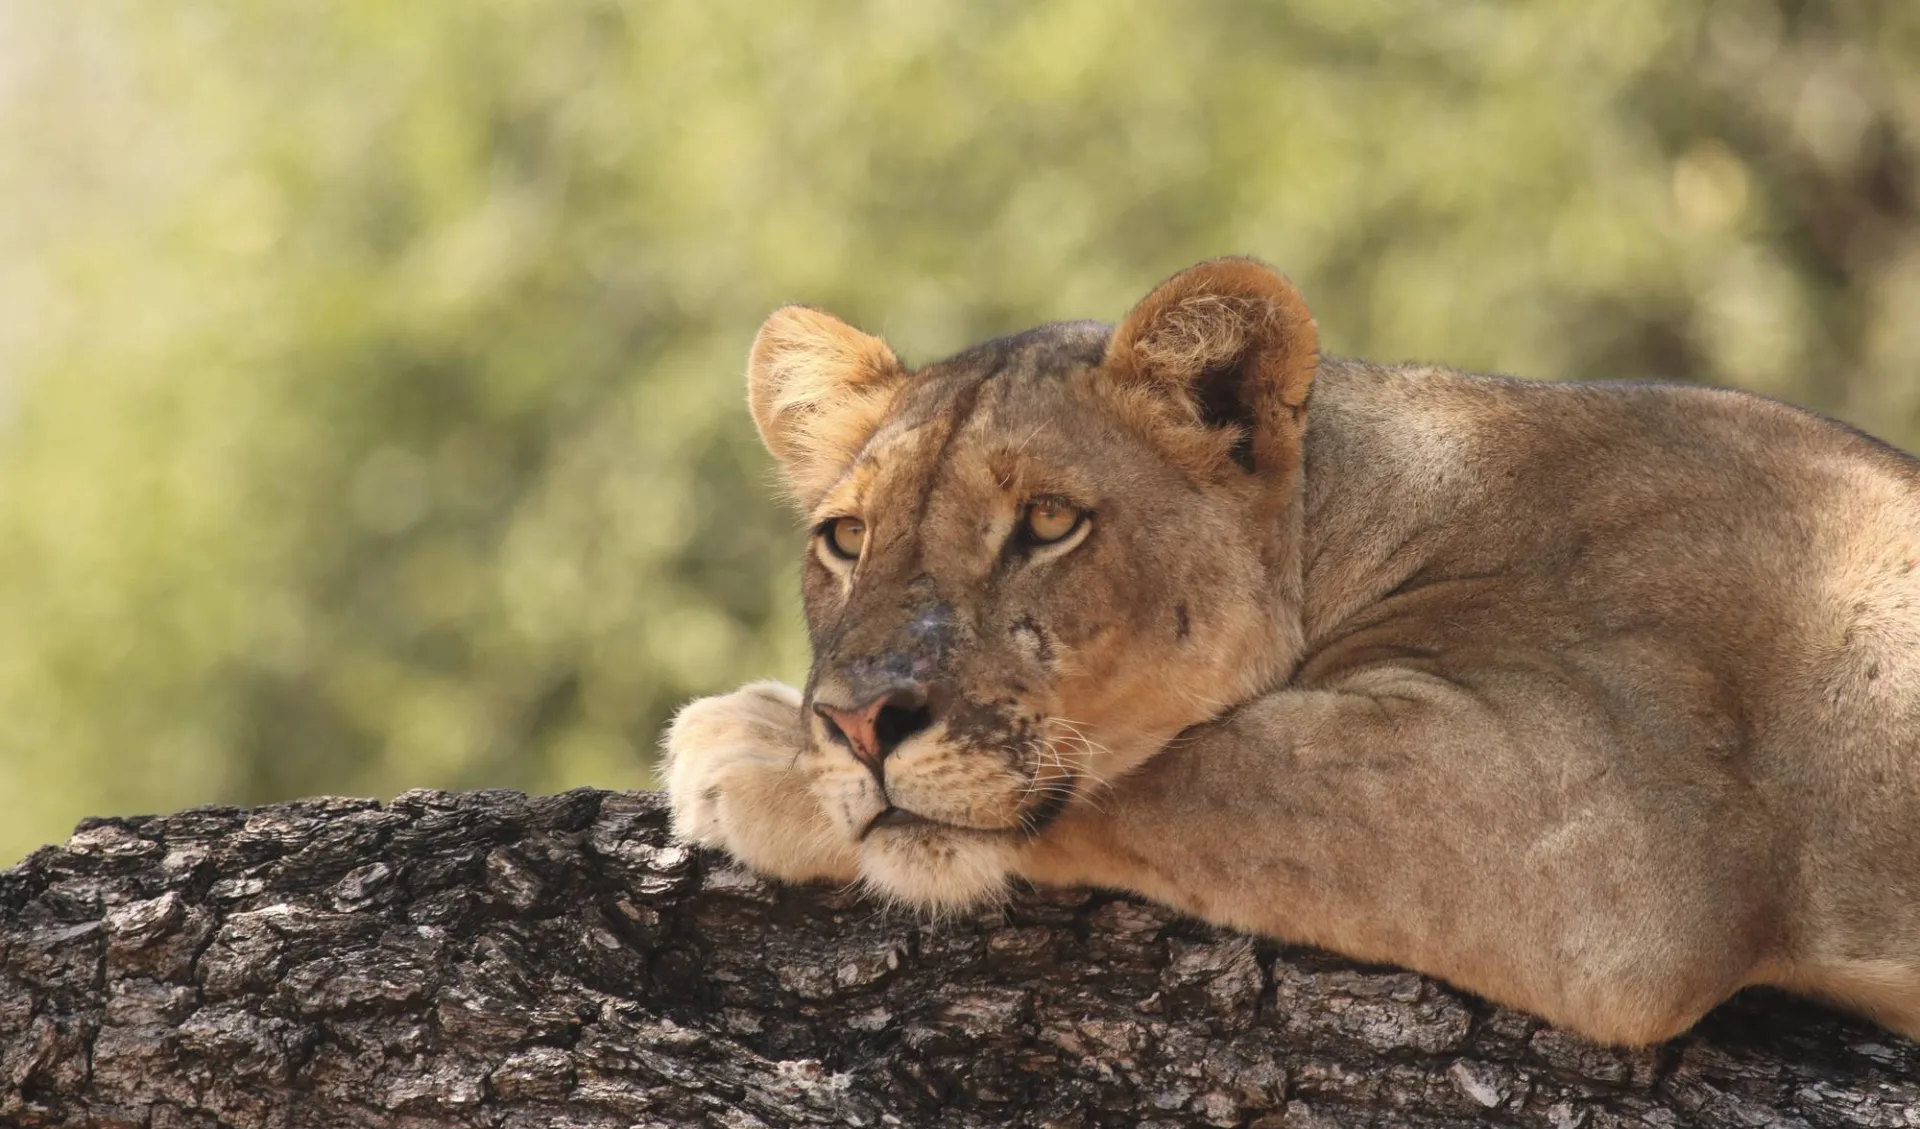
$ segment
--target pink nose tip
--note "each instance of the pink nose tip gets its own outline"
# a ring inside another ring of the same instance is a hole
[[[846,740],[853,754],[870,767],[877,767],[883,758],[877,726],[877,719],[884,706],[884,700],[878,700],[864,707],[848,711],[820,703],[816,704],[816,710],[832,724]]]
[[[916,683],[896,687],[860,706],[845,708],[821,701],[814,702],[815,712],[828,722],[832,735],[844,740],[855,757],[877,774],[885,758],[909,737],[930,725],[932,720],[926,687]]]

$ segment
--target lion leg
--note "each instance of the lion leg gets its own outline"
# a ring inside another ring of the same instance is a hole
[[[1747,905],[1740,816],[1679,804],[1675,809],[1727,817],[1650,826],[1646,805],[1634,803],[1633,762],[1607,742],[1544,764],[1537,749],[1513,740],[1506,705],[1416,676],[1357,692],[1282,691],[1257,700],[1226,719],[1191,731],[1104,794],[1077,805],[1023,854],[1019,872],[1034,882],[1123,888],[1218,924],[1420,971],[1605,1042],[1635,1045],[1670,1037],[1751,979],[1763,953],[1767,907]],[[1675,791],[1711,796],[1714,782],[1678,780]],[[1544,687],[1517,709],[1557,709]]]
[[[1909,956],[1902,958],[1866,959],[1831,958],[1796,966],[1767,981],[1777,986],[1817,997],[1869,1016],[1880,1025],[1920,1042],[1920,958]]]

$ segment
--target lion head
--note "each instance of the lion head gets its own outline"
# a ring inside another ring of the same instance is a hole
[[[751,353],[748,396],[756,424],[812,530],[803,565],[804,600],[814,657],[802,711],[811,736],[800,763],[819,803],[859,849],[863,875],[882,894],[932,908],[973,902],[1002,888],[1023,847],[1075,804],[1098,804],[1100,788],[1150,757],[1180,732],[1273,684],[1299,655],[1298,492],[1306,401],[1317,363],[1316,327],[1297,291],[1280,275],[1252,260],[1222,259],[1191,268],[1160,285],[1115,328],[1092,322],[1054,323],[909,371],[885,343],[813,308],[783,307],[763,325]]]

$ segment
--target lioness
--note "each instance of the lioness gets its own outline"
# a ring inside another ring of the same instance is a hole
[[[804,693],[766,682],[686,706],[664,738],[676,831],[780,879],[854,881],[906,903],[950,908],[997,896],[1011,879],[1125,889],[1213,922],[1424,972],[1605,1043],[1644,1044],[1677,1035],[1736,989],[1761,983],[1821,995],[1920,1038],[1920,463],[1840,424],[1750,395],[1701,387],[1538,383],[1320,356],[1309,309],[1285,278],[1251,259],[1220,259],[1191,268],[1155,288],[1117,327],[1053,323],[910,372],[881,341],[811,308],[776,310],[753,344],[748,379],[752,416],[812,526],[803,583],[815,661]]]

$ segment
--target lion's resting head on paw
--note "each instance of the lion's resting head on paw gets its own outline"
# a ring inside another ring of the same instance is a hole
[[[802,585],[815,658],[802,708],[810,736],[800,767],[827,814],[859,848],[863,877],[886,896],[932,908],[966,905],[1000,891],[1022,847],[1075,804],[1099,804],[1101,784],[1133,769],[1181,731],[1268,686],[1297,657],[1297,489],[1306,403],[1317,360],[1316,330],[1304,303],[1286,279],[1255,261],[1225,258],[1192,268],[1161,284],[1115,328],[1090,322],[1051,324],[910,372],[883,342],[812,308],[783,307],[763,325],[751,353],[748,394],[755,422],[812,527]]]

